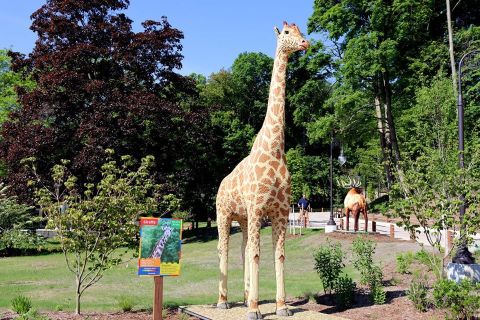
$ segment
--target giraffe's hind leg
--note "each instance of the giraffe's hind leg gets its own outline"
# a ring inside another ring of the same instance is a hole
[[[240,220],[239,222],[243,237],[241,252],[243,266],[244,278],[244,304],[247,305],[248,297],[249,284],[250,280],[249,273],[249,264],[247,247],[248,237],[248,226],[247,219],[243,219],[245,220]]]
[[[227,291],[228,267],[228,247],[230,232],[231,221],[232,221],[231,217],[228,213],[221,205],[217,205],[217,222],[218,236],[219,238],[218,243],[219,267],[220,274],[219,275],[219,297],[217,305],[217,308],[222,309],[226,309],[230,308],[227,298],[228,289]]]

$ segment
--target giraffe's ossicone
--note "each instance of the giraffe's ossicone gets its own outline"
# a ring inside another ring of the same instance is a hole
[[[219,234],[218,251],[220,262],[219,297],[217,308],[229,308],[227,297],[228,244],[232,220],[238,221],[243,234],[242,256],[244,263],[245,300],[248,304],[247,319],[263,319],[258,307],[258,292],[260,249],[260,229],[262,219],[269,218],[272,224],[272,234],[275,263],[277,292],[276,296],[277,316],[288,316],[292,314],[288,309],[285,303],[284,276],[284,262],[285,258],[284,243],[288,220],[290,201],[290,176],[286,166],[285,151],[285,91],[286,69],[289,54],[301,50],[306,50],[309,44],[303,37],[298,27],[294,24],[284,23],[281,33],[275,26],[277,38],[277,46],[270,86],[267,111],[262,127],[259,132],[249,155],[240,162],[228,176],[223,179],[218,190],[216,202],[218,234]]]

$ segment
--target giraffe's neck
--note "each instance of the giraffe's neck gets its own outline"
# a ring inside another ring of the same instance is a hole
[[[164,233],[160,240],[157,242],[156,246],[152,255],[152,257],[160,258],[163,252],[163,250],[167,241],[171,234],[172,229],[170,228],[164,228]]]
[[[256,138],[252,150],[266,146],[260,143],[266,140],[268,143],[269,151],[275,152],[280,149],[280,153],[284,154],[284,141],[285,119],[285,94],[286,72],[288,59],[288,55],[277,48],[274,63],[272,75],[269,92],[268,106],[264,122]]]

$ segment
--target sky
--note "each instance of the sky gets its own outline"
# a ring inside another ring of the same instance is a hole
[[[130,6],[125,13],[133,22],[133,31],[141,31],[141,21],[150,20],[158,20],[163,16],[167,16],[169,23],[184,33],[183,48],[182,52],[184,56],[182,74],[199,73],[207,76],[224,68],[229,68],[237,56],[243,52],[262,52],[272,57],[275,53],[276,39],[272,27],[277,26],[281,29],[283,21],[297,24],[302,32],[306,34],[306,27],[308,19],[312,12],[313,0],[288,1],[284,0],[241,0],[236,1],[222,0],[130,0]],[[47,0],[19,0],[15,1],[3,1],[0,13],[0,48],[29,53],[33,48],[36,36],[29,28],[31,24],[30,15],[44,4]],[[307,35],[307,39],[316,37]]]

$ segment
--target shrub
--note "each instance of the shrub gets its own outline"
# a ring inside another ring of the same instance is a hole
[[[410,252],[406,252],[408,253],[401,254],[401,253],[396,256],[396,261],[397,263],[396,268],[397,272],[403,274],[407,274],[411,273],[409,269],[414,259],[414,255]]]
[[[11,300],[11,304],[12,308],[17,314],[21,315],[25,314],[30,310],[32,306],[30,298],[20,295]]]
[[[353,242],[352,251],[353,249],[353,264],[356,269],[360,272],[360,283],[365,285],[369,285],[369,280],[371,276],[371,269],[373,266],[373,256],[375,249],[374,242],[363,237],[357,237]]]
[[[341,249],[341,245],[338,243],[333,243],[327,242],[327,244],[319,247],[314,253],[314,268],[320,276],[325,293],[329,292],[330,294],[334,286],[335,282],[344,266],[343,261],[343,253]]]
[[[434,274],[436,279],[438,280],[442,279],[443,264],[442,259],[442,258],[437,255],[428,252],[423,249],[422,249],[415,254],[414,258],[420,263],[427,267],[428,271],[432,271]]]
[[[120,309],[124,312],[128,312],[132,310],[135,304],[135,303],[134,299],[128,296],[121,296],[117,299],[117,303]]]
[[[386,301],[386,293],[384,290],[383,286],[376,286],[371,289],[371,300],[373,304],[380,305],[384,304]]]
[[[429,303],[427,298],[428,290],[427,282],[425,277],[421,278],[419,275],[415,275],[410,284],[407,294],[408,298],[412,301],[413,304],[416,309],[422,312],[426,311]]]
[[[458,284],[452,280],[442,279],[435,284],[433,292],[434,303],[436,307],[443,308],[447,308],[449,315],[448,315],[450,319],[471,319],[480,308],[480,297],[479,292],[480,288],[480,284],[476,284],[469,280],[463,279]]]
[[[44,316],[38,313],[39,312],[35,309],[30,309],[28,312],[14,319],[17,320],[49,320],[51,319],[46,316]]]
[[[374,304],[383,304],[386,300],[386,294],[383,288],[382,282],[383,276],[380,266],[374,264],[373,259],[373,255],[375,251],[375,246],[374,242],[363,237],[357,237],[353,242],[353,265],[360,273],[360,283],[368,286],[370,290],[371,300]]]
[[[346,275],[344,275],[337,278],[335,282],[334,289],[335,302],[338,309],[343,310],[351,307],[354,301],[354,297],[356,286],[355,282],[351,278]]]

